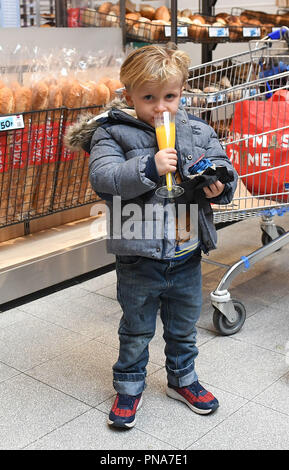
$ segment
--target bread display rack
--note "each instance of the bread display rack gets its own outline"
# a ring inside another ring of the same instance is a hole
[[[87,85],[79,96],[77,80],[69,80],[69,89],[65,87],[67,80],[49,84],[42,79],[29,86],[32,75],[23,61],[21,66],[9,65],[9,61],[1,66],[0,101],[0,305],[7,302],[75,277],[114,263],[114,256],[107,254],[105,246],[106,230],[105,206],[91,188],[88,176],[88,154],[83,151],[70,151],[64,144],[65,131],[82,113],[99,114],[112,93],[114,78],[96,85],[97,94],[93,93],[100,101],[98,105],[88,105],[89,89]],[[82,44],[79,38],[79,30],[55,28],[51,33],[54,37],[55,44],[59,44],[60,36],[66,40],[72,36],[77,36],[79,47],[85,49],[87,42],[99,37],[105,33],[103,29],[96,31],[87,31]],[[109,58],[111,55],[111,48],[117,48],[121,53],[121,29],[110,36],[110,43],[106,50]],[[49,35],[47,29],[36,28],[35,33],[40,45]],[[2,41],[10,41],[15,35],[14,28],[1,30]],[[26,30],[22,27],[15,40],[25,44]],[[62,100],[58,92],[62,82]],[[100,89],[106,92],[106,96],[100,96]],[[17,74],[17,82],[12,81]],[[89,85],[93,86],[94,82],[90,81]],[[36,63],[37,71],[40,63]]]
[[[169,9],[165,5],[157,7],[147,4],[137,6],[125,0],[116,3],[109,1],[102,2],[97,8],[79,8],[79,25],[86,27],[121,27],[123,31],[123,38],[124,46],[127,42],[164,43],[171,40],[177,43],[192,42],[202,44],[202,63],[211,60],[212,52],[218,43],[231,42],[246,42],[252,39],[259,39],[272,32],[272,28],[285,25],[288,18],[284,15],[271,15],[261,12],[256,12],[239,8],[233,8],[231,13],[219,13],[215,15],[215,6],[218,0],[199,0],[199,9],[197,13],[189,9],[178,10],[178,0],[171,0]]]

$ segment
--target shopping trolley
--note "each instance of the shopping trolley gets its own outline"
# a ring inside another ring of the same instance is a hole
[[[252,217],[260,216],[261,235],[262,247],[242,258],[228,268],[215,290],[210,295],[213,308],[213,322],[216,329],[223,335],[231,335],[240,330],[246,319],[246,307],[239,301],[231,298],[229,288],[232,282],[240,273],[249,269],[260,260],[283,247],[289,240],[289,233],[274,223],[273,217],[277,215],[282,216],[289,208],[289,54],[287,42],[282,40],[272,41],[270,37],[258,42],[249,42],[247,51],[190,68],[190,74],[182,100],[185,107],[189,112],[209,123],[215,130],[223,147],[238,173],[238,185],[232,202],[228,206],[213,205],[214,222],[217,228]]]

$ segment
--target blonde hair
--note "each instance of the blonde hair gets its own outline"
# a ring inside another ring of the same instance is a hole
[[[168,44],[168,46],[152,45],[145,46],[131,52],[125,60],[121,67],[120,74],[120,79],[128,91],[142,85],[146,82],[150,82],[163,83],[172,78],[180,77],[181,84],[184,84],[188,77],[188,68],[190,64],[190,57],[183,51],[176,49],[176,46],[172,46]]]

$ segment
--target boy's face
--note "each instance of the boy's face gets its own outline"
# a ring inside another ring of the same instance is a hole
[[[129,92],[125,91],[126,102],[135,109],[138,119],[154,127],[154,117],[159,113],[166,111],[176,115],[178,108],[183,86],[180,78],[173,78],[162,84],[157,84],[153,82],[146,82],[142,85],[134,89]]]

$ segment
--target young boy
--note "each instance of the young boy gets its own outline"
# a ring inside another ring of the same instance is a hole
[[[116,254],[117,294],[123,313],[119,327],[119,357],[113,368],[113,382],[117,395],[109,415],[108,423],[116,427],[129,428],[134,427],[136,411],[140,408],[145,387],[146,367],[149,358],[148,347],[155,332],[157,314],[159,307],[164,330],[167,377],[168,381],[167,396],[185,402],[195,413],[210,414],[218,408],[218,400],[199,383],[194,364],[197,354],[195,325],[200,316],[202,297],[201,274],[201,249],[206,253],[216,246],[216,233],[212,220],[211,202],[226,204],[232,199],[236,184],[236,173],[232,183],[222,184],[219,180],[203,188],[204,199],[198,210],[199,235],[197,241],[187,244],[184,250],[180,249],[177,237],[168,234],[168,219],[173,213],[168,210],[167,215],[162,218],[154,212],[148,221],[147,205],[168,209],[173,205],[169,200],[160,198],[155,194],[156,187],[164,185],[163,178],[168,172],[177,172],[182,181],[189,181],[189,170],[194,163],[204,156],[217,166],[224,166],[232,171],[232,167],[212,128],[203,121],[187,114],[180,104],[181,93],[188,76],[189,57],[182,51],[156,45],[149,45],[134,51],[128,56],[121,67],[120,78],[125,87],[123,103],[113,103],[109,111],[93,119],[76,138],[80,141],[84,135],[82,146],[90,152],[90,179],[93,189],[106,201],[110,215],[107,251]],[[167,110],[176,116],[176,148],[158,149],[154,125],[154,116]],[[153,224],[152,237],[130,237],[127,228],[131,213],[132,203],[141,209],[134,221],[144,235],[148,223]],[[117,230],[113,224],[119,215],[121,219],[121,230]],[[120,203],[115,205],[113,195],[121,198]],[[160,224],[164,225],[162,235],[157,235]]]

